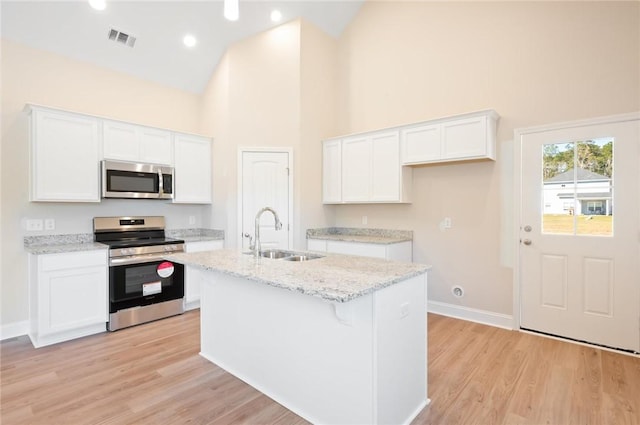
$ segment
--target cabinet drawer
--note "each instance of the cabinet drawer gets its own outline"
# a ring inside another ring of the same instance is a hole
[[[48,254],[39,256],[40,268],[41,271],[50,271],[68,269],[75,269],[94,266],[107,266],[107,251],[97,250],[96,251],[86,252],[61,253],[57,254]]]
[[[224,248],[224,240],[215,240],[213,241],[209,241],[187,242],[186,244],[185,251],[189,253],[206,251],[219,250]]]
[[[327,241],[327,252],[361,256],[379,258],[386,258],[386,246],[353,242],[331,241]]]

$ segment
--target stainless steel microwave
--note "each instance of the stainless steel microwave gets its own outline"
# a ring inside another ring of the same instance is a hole
[[[173,199],[174,178],[173,177],[174,171],[172,167],[154,164],[138,163],[119,161],[104,160],[101,162],[102,174],[102,198],[129,198],[152,199]]]

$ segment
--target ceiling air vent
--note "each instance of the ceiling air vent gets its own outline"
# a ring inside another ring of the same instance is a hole
[[[109,32],[108,36],[109,40],[132,47],[134,47],[136,41],[136,37],[117,30],[112,28]]]

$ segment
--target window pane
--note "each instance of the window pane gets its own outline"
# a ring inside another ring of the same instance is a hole
[[[576,195],[578,216],[576,231],[577,235],[611,236],[613,232],[613,186],[612,182],[613,170],[613,138],[601,138],[583,141],[576,143],[577,158]]]
[[[542,166],[543,188],[542,198],[543,202],[542,214],[542,232],[549,234],[575,234],[576,193],[574,168],[575,164],[575,144],[570,141],[543,145],[543,162]]]
[[[609,137],[582,141],[548,144],[543,146],[543,155],[542,232],[548,234],[568,234],[594,236],[611,236],[613,232],[613,202],[614,198],[613,171],[614,158],[613,153],[614,139]]]

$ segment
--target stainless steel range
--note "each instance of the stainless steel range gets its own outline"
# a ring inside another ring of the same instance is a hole
[[[163,259],[166,253],[184,252],[184,241],[165,237],[165,218],[160,216],[141,216],[137,217],[94,217],[94,241],[109,245],[109,317],[108,330],[112,331],[183,313],[184,309],[184,266]]]

